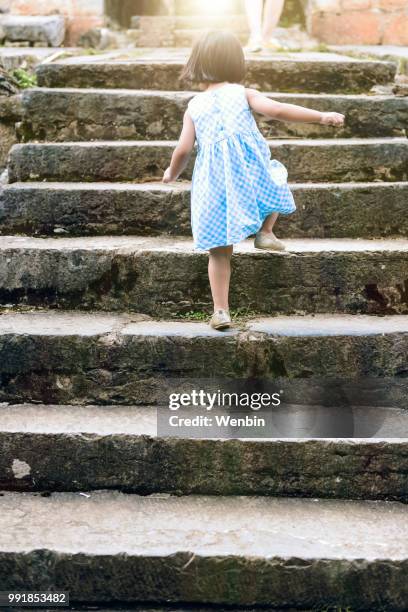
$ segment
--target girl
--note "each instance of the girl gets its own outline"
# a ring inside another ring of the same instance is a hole
[[[209,324],[216,329],[224,329],[231,326],[228,301],[233,245],[255,233],[255,248],[271,250],[284,250],[285,246],[272,232],[279,213],[290,214],[296,207],[288,185],[286,168],[276,160],[271,160],[269,146],[258,129],[252,111],[283,121],[320,123],[325,125],[342,126],[345,117],[337,113],[323,113],[298,106],[273,101],[252,89],[247,89],[240,84],[245,74],[245,62],[242,48],[237,38],[232,33],[219,31],[206,34],[195,46],[183,72],[182,77],[203,85],[204,90],[192,99],[184,116],[183,129],[169,166],[164,174],[163,183],[175,181],[186,167],[197,137],[198,151],[192,182],[191,211],[193,236],[196,249],[209,251],[209,277],[214,306],[214,313]]]

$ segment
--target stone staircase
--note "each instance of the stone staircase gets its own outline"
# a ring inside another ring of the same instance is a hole
[[[343,606],[355,610],[406,610],[408,606],[407,516],[408,484],[407,356],[408,352],[407,202],[408,184],[408,100],[370,91],[374,85],[386,91],[395,76],[395,64],[324,54],[280,55],[249,60],[248,82],[282,99],[347,114],[344,131],[260,122],[274,156],[287,164],[299,211],[292,217],[279,221],[278,232],[289,243],[288,255],[255,252],[250,241],[242,243],[235,253],[231,306],[244,312],[233,330],[219,334],[190,314],[211,309],[205,255],[193,252],[189,226],[190,164],[181,182],[170,186],[159,182],[170,156],[189,97],[177,80],[184,52],[158,54],[147,53],[131,59],[76,58],[38,67],[39,88],[24,93],[20,143],[10,151],[9,180],[0,198],[0,402],[0,579],[1,589],[69,590],[72,604],[168,611],[217,609],[318,610]],[[226,379],[246,384],[271,382],[284,391],[288,416],[286,434],[272,439],[199,439],[158,435],[155,409],[174,391]],[[299,416],[320,415],[325,401],[341,398],[331,412],[343,426],[338,439],[299,435]]]

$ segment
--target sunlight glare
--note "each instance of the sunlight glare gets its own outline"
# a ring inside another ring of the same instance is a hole
[[[196,12],[200,14],[216,15],[217,14],[234,14],[234,0],[205,0],[203,1],[197,1],[196,3],[197,7]]]

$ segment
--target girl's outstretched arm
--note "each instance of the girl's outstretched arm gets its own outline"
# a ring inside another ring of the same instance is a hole
[[[173,153],[170,165],[166,170],[163,177],[163,182],[166,183],[175,181],[185,168],[188,162],[195,143],[196,136],[194,124],[187,110],[184,115],[183,126],[178,143]]]
[[[283,103],[270,99],[253,89],[246,89],[247,98],[250,106],[255,112],[276,120],[292,122],[317,123],[325,125],[331,125],[337,127],[341,127],[344,123],[345,118],[342,114],[334,112],[321,112],[296,105]]]

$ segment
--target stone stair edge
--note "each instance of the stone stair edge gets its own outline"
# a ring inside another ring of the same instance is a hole
[[[59,87],[35,86],[24,90],[22,93],[23,100],[28,98],[36,94],[66,94],[99,95],[114,96],[125,95],[136,98],[144,98],[142,97],[154,98],[163,97],[174,101],[175,99],[188,100],[200,92],[192,90],[139,89],[92,87]],[[315,99],[322,99],[370,101],[374,102],[379,101],[398,100],[401,104],[405,104],[406,100],[391,93],[379,93],[375,92],[359,93],[349,93],[343,94],[339,93],[321,92],[312,93],[308,92],[301,92],[297,93],[291,92],[274,91],[262,91],[263,94],[269,97],[276,96],[277,98],[300,99],[310,100]]]
[[[203,255],[207,253],[194,252],[192,238],[184,236],[137,236],[129,235],[107,236],[69,237],[58,236],[54,237],[37,237],[13,235],[0,235],[0,252],[23,249],[42,250],[94,250],[118,252],[124,255],[140,251],[156,252],[161,253],[166,251],[183,254],[195,253]],[[249,238],[236,246],[236,254],[256,255],[262,257],[270,257],[274,255],[280,258],[290,257],[297,254],[304,254],[384,252],[408,252],[408,238],[382,238],[372,239],[350,238],[289,238],[285,239],[289,249],[284,253],[268,253],[258,250],[252,250],[252,240]]]
[[[360,137],[340,138],[318,138],[314,139],[308,138],[270,138],[266,139],[269,146],[290,145],[305,146],[303,145],[318,146],[333,146],[335,147],[355,145],[388,144],[403,144],[408,146],[408,138],[400,136],[390,137],[370,137],[364,138]],[[91,140],[89,141],[43,142],[35,142],[18,143],[12,146],[14,150],[31,147],[72,147],[76,146],[82,148],[110,146],[115,147],[144,147],[165,146],[173,149],[177,145],[177,140]]]
[[[28,433],[34,435],[79,435],[86,434],[98,437],[111,436],[141,437],[145,438],[177,440],[169,435],[157,433],[157,405],[144,405],[68,404],[24,403],[0,402],[0,435],[8,433]],[[282,435],[271,438],[246,438],[242,436],[230,438],[208,438],[222,444],[229,440],[254,444],[300,446],[298,445],[328,447],[340,445],[348,446],[353,450],[357,445],[372,447],[387,444],[406,447],[408,458],[408,437],[400,436],[386,437],[348,437],[343,435],[335,437],[289,437]],[[357,406],[361,410],[373,408],[371,404]],[[309,408],[321,408],[321,405],[305,404]],[[291,402],[288,408],[304,407]],[[183,435],[180,440],[192,440],[195,438]],[[405,416],[408,422],[408,411]],[[130,418],[133,422],[130,426]]]
[[[130,182],[75,182],[65,181],[18,181],[11,183],[6,183],[2,185],[2,191],[26,190],[39,189],[50,190],[54,189],[81,190],[94,190],[98,191],[107,190],[118,191],[122,190],[141,191],[145,190],[154,191],[169,192],[190,191],[191,187],[191,181],[179,181],[169,184],[165,184],[158,180],[156,181],[140,182],[136,183]],[[306,190],[320,190],[324,191],[332,189],[337,190],[357,190],[371,188],[374,190],[389,190],[401,188],[408,188],[408,181],[402,181],[386,182],[382,181],[368,182],[331,182],[289,183],[290,188],[295,191]]]
[[[242,333],[252,332],[279,337],[298,336],[317,337],[354,335],[358,336],[408,333],[408,315],[400,314],[391,315],[343,314],[321,313],[305,315],[280,315],[272,316],[258,315],[237,327],[223,333],[213,330],[205,323],[188,320],[155,318],[139,313],[87,311],[73,310],[37,309],[28,311],[21,310],[5,312],[0,315],[0,336],[15,333],[24,335],[31,332],[32,334],[54,332],[58,335],[77,335],[82,325],[87,335],[104,335],[112,333],[148,336],[162,335],[191,337],[203,335],[215,337],[221,340],[236,336]],[[38,327],[30,327],[34,322]]]
[[[83,65],[113,66],[126,66],[130,63],[139,63],[172,65],[176,64],[182,66],[187,58],[190,51],[189,47],[180,47],[173,52],[168,48],[163,48],[160,53],[150,54],[153,49],[139,47],[125,59],[126,51],[110,52],[106,55],[101,54],[97,56],[77,55],[62,59],[57,59],[46,64],[39,64],[36,69],[43,70],[69,66],[81,67]],[[374,58],[361,58],[334,52],[286,51],[282,52],[263,54],[252,54],[246,57],[248,64],[258,64],[294,61],[306,61],[310,63],[327,63],[331,61],[341,64],[362,65],[396,66],[396,62],[392,60],[386,60]]]

